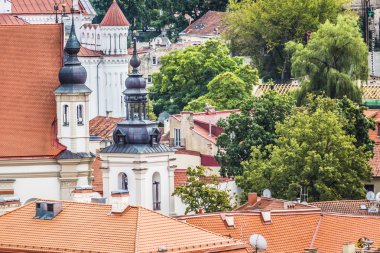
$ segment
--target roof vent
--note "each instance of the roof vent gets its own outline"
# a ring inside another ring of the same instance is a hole
[[[264,224],[271,224],[271,211],[269,210],[263,210],[262,212],[261,210],[261,215],[264,222]]]
[[[169,249],[165,246],[161,246],[158,248],[158,252],[167,252],[168,250]]]
[[[63,209],[62,202],[36,202],[36,215],[33,217],[36,219],[40,219],[51,220],[55,218],[62,210]]]

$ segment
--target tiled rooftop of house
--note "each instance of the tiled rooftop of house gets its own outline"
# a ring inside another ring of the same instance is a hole
[[[222,20],[226,13],[222,12],[212,11],[208,11],[207,13],[187,27],[181,34],[193,35],[216,36],[220,34],[224,29],[224,28]]]
[[[273,90],[279,93],[280,94],[285,94],[289,92],[297,90],[299,87],[299,83],[297,82],[291,82],[293,83],[283,84],[272,84],[274,85],[269,84],[265,84],[255,85],[253,89],[253,95],[257,97],[261,96],[266,93],[272,90]]]
[[[10,14],[0,14],[0,25],[20,25],[27,24],[27,22],[26,22],[21,19]]]
[[[48,0],[12,0],[12,14],[18,15],[23,14],[47,14],[52,15],[54,12],[54,4],[60,1]],[[81,0],[79,0],[79,11],[84,14],[87,14],[87,11],[85,7],[88,5],[84,4],[83,4]],[[66,12],[69,13],[70,11],[70,7],[72,6],[73,0],[68,0],[64,2],[67,4],[66,8]]]
[[[113,132],[118,123],[126,119],[124,118],[119,118],[100,116],[98,116],[90,120],[90,135],[93,136],[97,136],[103,138],[101,139],[110,140],[112,139]]]
[[[371,207],[371,202],[367,200],[339,200],[338,201],[334,201],[314,202],[309,204],[311,205],[319,208],[323,211],[321,212],[331,213],[350,214],[354,215],[375,216],[380,216],[380,214],[378,213],[372,213],[367,210]]]
[[[0,120],[1,124],[0,133],[0,157],[33,157],[56,156],[65,148],[58,143],[57,137],[56,118],[56,104],[53,90],[59,85],[58,74],[61,67],[63,55],[62,48],[62,25],[22,25],[0,26],[0,53],[1,57],[0,66],[0,81],[1,85],[0,104]]]
[[[63,201],[63,211],[51,220],[36,219],[36,204],[32,203],[0,216],[0,252],[7,252],[105,252],[115,253],[138,252],[157,252],[162,248],[166,252],[246,252],[247,245],[240,241],[221,236],[215,233],[207,231],[141,207],[129,206],[121,213],[112,213],[111,206],[102,204],[89,204]]]
[[[112,4],[108,10],[101,23],[99,24],[102,26],[128,26],[130,25],[128,21],[120,8],[116,0],[114,0]]]
[[[377,229],[380,223],[380,217],[366,215],[333,213],[321,211],[319,208],[308,205],[296,204],[292,206],[287,205],[283,208],[286,201],[266,198],[259,198],[252,205],[246,204],[234,211],[229,212],[213,213],[177,217],[181,220],[186,220],[187,223],[233,238],[242,240],[248,242],[250,235],[255,234],[261,234],[267,239],[268,247],[265,253],[287,253],[304,252],[304,249],[311,248],[317,248],[319,253],[341,253],[344,244],[349,243],[356,243],[361,237],[366,237],[374,241],[377,247],[380,242],[380,230]]]
[[[79,57],[100,57],[104,55],[101,51],[97,51],[93,50],[83,47],[81,47],[80,52],[78,54]]]

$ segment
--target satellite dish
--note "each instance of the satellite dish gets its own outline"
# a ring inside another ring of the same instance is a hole
[[[251,235],[249,239],[250,245],[256,250],[263,250],[263,251],[267,249],[267,242],[265,238],[262,235],[258,234],[253,234],[255,235]]]
[[[263,194],[263,197],[271,198],[272,197],[271,192],[269,189],[266,189],[264,190],[262,196]]]
[[[377,193],[375,198],[377,202],[380,202],[380,192]]]
[[[375,193],[372,191],[368,191],[366,195],[366,199],[370,201],[375,200]]]

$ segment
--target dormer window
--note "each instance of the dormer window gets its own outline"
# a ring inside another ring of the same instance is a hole
[[[68,120],[69,107],[68,105],[64,105],[63,108],[63,126],[69,126],[69,118]]]
[[[78,105],[77,108],[77,122],[78,126],[80,126],[84,125],[83,122],[83,105]]]

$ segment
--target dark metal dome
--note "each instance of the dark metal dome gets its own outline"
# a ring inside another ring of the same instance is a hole
[[[59,73],[59,80],[61,85],[55,90],[55,93],[87,93],[92,91],[85,85],[87,78],[87,73],[85,68],[81,64],[78,58],[77,54],[79,53],[81,46],[79,41],[76,35],[75,30],[74,17],[72,17],[72,23],[70,35],[65,47],[65,51],[66,59],[64,65],[61,69]]]

